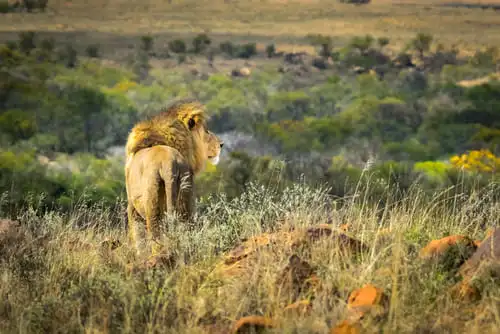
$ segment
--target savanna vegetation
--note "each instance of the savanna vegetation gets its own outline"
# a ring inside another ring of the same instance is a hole
[[[129,40],[126,54],[110,55],[110,47],[95,41],[65,40],[43,30],[52,8],[75,15],[73,25],[85,24],[70,7],[45,1],[26,1],[16,4],[0,2],[0,11],[8,20],[28,16],[0,47],[0,217],[12,220],[0,220],[0,329],[4,332],[183,332],[226,332],[241,316],[266,316],[277,332],[326,333],[351,314],[346,304],[350,292],[370,282],[384,291],[380,310],[365,314],[358,331],[408,332],[496,332],[500,326],[498,269],[474,278],[475,300],[456,299],[446,291],[460,282],[459,268],[480,243],[454,248],[438,261],[423,260],[418,253],[429,241],[450,235],[465,235],[472,240],[484,240],[488,230],[500,223],[500,83],[498,71],[500,53],[496,43],[464,47],[438,39],[460,29],[451,23],[442,31],[413,29],[413,33],[343,34],[322,31],[302,17],[302,45],[308,44],[309,52],[294,52],[270,39],[241,40],[238,25],[229,25],[224,35],[209,32],[160,38],[149,32]],[[134,255],[126,244],[126,226],[123,147],[133,123],[154,113],[173,99],[193,96],[206,104],[210,114],[209,127],[226,141],[220,165],[210,166],[196,179],[197,223],[195,227],[179,226],[166,217],[168,254],[157,260]],[[301,230],[316,231],[318,224],[328,224],[328,229],[365,246],[345,252],[340,239],[320,237],[296,244]],[[287,288],[280,279],[291,265],[305,267],[317,283],[302,286],[296,274]],[[335,7],[360,16],[377,13],[386,7],[363,2],[363,7],[343,2]],[[285,5],[285,12],[308,5],[315,20],[327,20],[329,11],[316,2]],[[304,312],[284,308],[289,303],[307,300]],[[205,10],[191,4],[174,3],[174,8],[192,8],[192,14]],[[211,13],[226,18],[223,5],[216,2]],[[255,10],[282,8],[271,1]],[[398,7],[393,18],[409,12]],[[111,20],[103,9],[102,23]],[[154,17],[138,7],[136,12]],[[233,250],[245,240],[255,240]]]

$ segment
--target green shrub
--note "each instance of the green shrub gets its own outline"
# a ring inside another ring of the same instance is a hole
[[[144,51],[148,53],[152,51],[153,47],[153,41],[154,43],[153,37],[149,35],[144,35],[146,36],[141,36],[140,43],[140,50]]]
[[[54,51],[55,47],[55,42],[54,38],[44,38],[40,43],[40,48],[45,51],[50,53]]]
[[[356,36],[351,39],[349,46],[354,49],[357,49],[361,54],[365,54],[371,47],[373,43],[374,39],[371,35],[368,34],[364,36]]]
[[[268,58],[272,58],[275,55],[276,49],[274,44],[270,44],[266,46],[266,53],[268,57]]]
[[[76,49],[74,48],[72,44],[68,43],[63,47],[58,50],[58,52],[59,60],[68,68],[75,68],[77,64],[78,56]]]
[[[5,45],[8,49],[13,50],[17,50],[19,47],[18,43],[15,41],[10,40],[6,42]]]
[[[494,45],[483,50],[477,50],[474,55],[470,60],[470,63],[476,66],[485,67],[494,67],[497,63],[497,62],[500,58],[500,49]]]
[[[15,141],[29,138],[35,134],[37,127],[34,115],[28,113],[21,110],[8,110],[0,114],[0,128],[1,132],[8,135],[12,141],[16,142]]]
[[[168,47],[171,52],[178,53],[185,53],[186,51],[186,46],[185,42],[181,39],[176,39],[172,41],[171,41],[168,43]]]
[[[91,58],[98,58],[100,55],[99,49],[99,45],[95,44],[94,44],[87,46],[86,51],[87,56]]]
[[[431,34],[423,33],[418,33],[415,38],[414,38],[409,42],[408,47],[412,50],[416,51],[421,59],[423,59],[425,52],[429,51],[433,40],[433,36]]]
[[[202,52],[211,44],[211,40],[208,36],[207,34],[203,33],[198,35],[192,40],[193,46],[193,52],[198,54]]]
[[[332,37],[319,34],[317,35],[308,35],[309,42],[314,46],[318,46],[320,49],[318,53],[321,57],[327,58],[331,56],[332,46]]]
[[[256,43],[245,43],[247,44],[240,45],[237,50],[236,56],[239,58],[242,58],[247,59],[257,54],[257,52]]]
[[[19,35],[19,47],[22,53],[29,54],[32,50],[36,48],[35,39],[35,32],[33,31],[26,31],[24,32],[20,32]]]

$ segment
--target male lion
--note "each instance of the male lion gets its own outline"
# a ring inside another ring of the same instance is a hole
[[[217,165],[223,143],[218,137],[207,129],[205,108],[200,102],[189,100],[176,102],[152,118],[140,122],[134,126],[129,135],[126,146],[126,152],[127,160],[125,168],[126,187],[128,204],[127,209],[129,233],[129,239],[136,248],[137,228],[136,221],[142,218],[145,222],[147,237],[157,241],[162,233],[160,223],[163,213],[176,214],[184,221],[190,222],[194,209],[193,179],[195,175],[203,170],[207,160]]]

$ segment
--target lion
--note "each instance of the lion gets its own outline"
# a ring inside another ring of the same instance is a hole
[[[157,243],[161,234],[161,218],[164,213],[178,215],[181,221],[191,222],[194,210],[194,176],[201,172],[205,167],[207,160],[216,165],[219,161],[219,157],[223,146],[222,140],[208,130],[206,123],[206,112],[204,106],[197,101],[191,100],[177,102],[151,118],[140,122],[134,126],[129,134],[126,146],[125,182],[126,182],[129,240],[137,249],[137,220],[144,220],[147,237]]]

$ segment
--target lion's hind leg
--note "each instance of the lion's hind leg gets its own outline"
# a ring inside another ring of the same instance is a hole
[[[187,224],[192,225],[193,221],[193,215],[195,208],[194,183],[193,178],[193,174],[190,170],[186,168],[180,173],[179,178],[179,193],[178,197],[176,201],[176,211],[178,214],[180,219]]]
[[[140,220],[140,217],[138,213],[131,202],[129,200],[127,207],[127,213],[128,223],[127,221],[128,229],[128,239],[129,243],[134,249],[137,254],[138,251],[138,240],[137,236],[138,232],[138,220]]]

